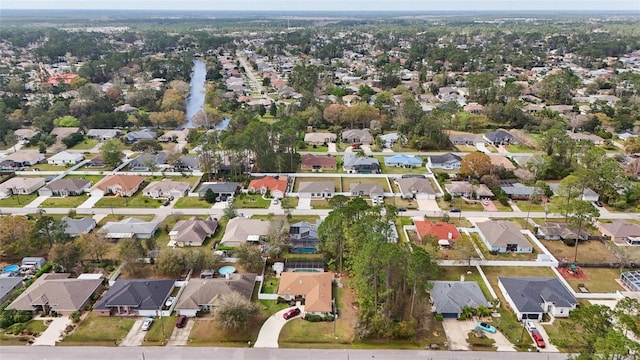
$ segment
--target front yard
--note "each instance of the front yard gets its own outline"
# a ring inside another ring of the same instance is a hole
[[[147,331],[142,346],[164,346],[167,342],[171,335],[175,325],[177,316],[176,314],[169,317],[164,317],[156,318],[153,323],[150,329]]]
[[[239,209],[246,208],[252,208],[265,209],[269,208],[271,203],[271,199],[265,199],[259,194],[253,194],[255,195],[247,194],[239,194],[234,198],[233,203],[235,207]]]
[[[27,195],[22,195],[16,194],[4,199],[0,199],[0,207],[23,207],[31,202],[37,198],[37,192]]]
[[[15,324],[0,332],[0,346],[23,346],[34,339],[47,329],[48,325],[44,321],[38,320],[32,320],[23,324]]]
[[[76,208],[88,199],[88,195],[82,195],[78,196],[56,197],[50,197],[40,205],[44,208]]]
[[[249,327],[245,330],[235,331],[228,331],[220,328],[216,320],[202,319],[192,319],[189,321],[196,321],[189,336],[188,342],[189,346],[212,346],[235,347],[247,347],[255,342],[261,327],[266,317],[262,314],[251,320]]]
[[[153,199],[142,195],[142,191],[138,191],[135,195],[131,197],[111,196],[106,196],[99,200],[93,207],[100,208],[122,208],[126,207],[139,208],[158,208],[162,203],[165,199]]]
[[[199,197],[184,196],[178,199],[174,205],[174,208],[180,209],[191,208],[211,208],[213,204],[208,203],[204,200],[199,199]]]
[[[106,317],[98,316],[91,312],[86,319],[80,323],[73,333],[67,336],[57,344],[67,346],[117,346],[120,341],[126,336],[133,325],[136,319],[135,317]]]

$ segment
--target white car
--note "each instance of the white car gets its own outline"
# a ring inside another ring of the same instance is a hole
[[[148,331],[150,328],[153,322],[153,318],[148,318],[143,322],[141,330],[144,331]]]
[[[526,321],[525,324],[525,328],[530,331],[531,331],[536,329],[535,323],[532,321]]]
[[[175,301],[175,297],[170,297],[166,300],[165,305],[165,307],[170,307],[173,303]]]

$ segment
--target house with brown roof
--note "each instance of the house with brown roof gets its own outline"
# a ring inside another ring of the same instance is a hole
[[[224,235],[220,241],[220,245],[227,246],[239,246],[248,242],[258,244],[263,237],[269,234],[270,223],[267,221],[255,219],[251,219],[242,217],[237,217],[230,220],[227,224]]]
[[[155,199],[160,198],[167,198],[171,196],[175,198],[183,197],[190,190],[191,186],[190,182],[182,181],[176,181],[166,178],[159,181],[154,181],[144,188],[143,192],[143,196],[151,197]]]
[[[335,156],[319,156],[311,154],[305,154],[301,160],[301,170],[310,170],[316,172],[321,172],[324,170],[337,170],[337,162]]]
[[[38,196],[57,196],[61,197],[72,196],[79,196],[88,192],[91,186],[91,182],[83,179],[71,178],[64,178],[51,181],[43,187],[38,190]]]
[[[72,134],[80,132],[80,128],[78,127],[55,127],[51,130],[50,135],[55,135],[58,142],[60,142],[65,139],[72,135]]]
[[[507,158],[503,156],[499,155],[491,155],[490,158],[491,164],[496,167],[502,167],[507,170],[515,170],[516,166]]]
[[[36,313],[41,311],[45,314],[55,311],[60,314],[68,315],[75,311],[82,310],[89,302],[93,294],[101,288],[102,284],[102,279],[87,279],[69,278],[71,274],[65,273],[47,273],[40,277],[11,303],[7,308],[10,310],[19,310],[30,311]]]
[[[44,161],[45,156],[37,151],[27,151],[21,150],[10,154],[3,158],[3,163],[6,162],[8,167],[15,168],[27,167],[32,166]]]
[[[254,193],[265,194],[269,190],[271,198],[276,199],[282,199],[286,193],[287,188],[288,184],[288,177],[284,176],[273,177],[271,176],[264,176],[264,177],[256,179],[251,180],[247,188],[249,193]]]
[[[332,312],[332,283],[334,278],[334,274],[330,272],[282,272],[277,294],[288,300],[299,300],[304,298],[305,302],[305,312],[309,314],[318,315],[323,315]]]
[[[181,220],[177,222],[169,233],[170,241],[168,246],[202,246],[202,245],[206,239],[213,235],[218,227],[218,222],[214,220],[204,220],[194,216],[187,220]]]
[[[436,192],[433,188],[432,184],[428,179],[421,177],[409,177],[399,179],[397,184],[402,195],[402,198],[407,199],[432,199],[432,200],[436,198]]]
[[[132,197],[140,188],[145,180],[145,176],[112,174],[106,177],[99,182],[94,188],[101,190],[106,194],[112,194],[125,197]]]
[[[472,198],[474,193],[475,193],[476,198],[494,198],[495,196],[491,190],[484,184],[473,184],[467,181],[453,181],[449,184],[445,184],[445,190],[453,196],[456,196],[468,198]]]
[[[416,228],[416,232],[421,240],[425,238],[425,237],[432,236],[438,240],[438,244],[442,246],[448,246],[460,238],[460,234],[455,225],[443,222],[437,222],[425,221],[419,220],[421,221],[413,221]]]
[[[195,317],[199,311],[210,311],[219,305],[222,297],[232,292],[237,292],[250,301],[255,284],[256,274],[244,274],[234,273],[227,276],[229,277],[222,277],[210,279],[191,279],[187,284],[175,308],[179,315],[184,315],[188,317]]]
[[[344,143],[353,143],[365,145],[372,145],[374,141],[373,137],[368,129],[351,129],[341,132],[341,141]]]
[[[517,227],[512,221],[493,221],[488,221],[476,223],[476,225],[479,230],[479,235],[491,253],[492,252],[503,253],[507,252],[526,253],[531,253],[533,249],[532,245],[522,232]]]
[[[332,181],[301,181],[298,186],[298,193],[300,198],[327,199],[333,197],[335,193],[335,183]]]
[[[45,184],[44,178],[32,178],[14,177],[0,184],[0,198],[4,198],[9,197],[13,195],[28,195],[34,192]]]
[[[324,145],[328,143],[335,142],[337,138],[337,134],[329,133],[313,132],[311,133],[306,133],[304,138],[304,142],[309,145]]]
[[[599,228],[603,236],[607,236],[611,238],[614,242],[621,243],[630,243],[629,238],[635,239],[636,238],[640,238],[640,225],[635,224],[625,220],[619,219],[621,220],[616,220],[611,223],[600,223]],[[640,245],[640,239],[639,239],[637,245]]]

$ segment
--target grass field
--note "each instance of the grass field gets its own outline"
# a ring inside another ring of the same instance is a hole
[[[38,195],[35,192],[29,195],[20,195],[16,194],[4,199],[0,199],[0,207],[23,207],[31,202],[36,199]]]
[[[313,209],[332,209],[333,207],[329,204],[328,200],[324,199],[312,199],[310,202],[312,210]]]
[[[62,172],[68,170],[71,166],[68,167],[62,166],[51,165],[47,163],[41,163],[32,166],[28,168],[28,170],[32,170],[39,169],[35,171],[60,171]]]
[[[195,323],[189,337],[188,342],[189,346],[213,346],[236,347],[247,347],[255,342],[262,324],[267,317],[262,314],[251,320],[249,327],[245,330],[231,331],[220,329],[216,320],[206,319],[194,319]]]
[[[353,184],[377,184],[381,185],[384,192],[388,192],[390,191],[388,183],[385,178],[362,178],[356,177],[358,178],[348,177],[342,177],[341,180],[342,184],[342,188],[345,192],[350,190],[350,186]]]
[[[508,145],[507,147],[506,145],[506,150],[511,153],[529,153],[536,152],[535,150],[528,147],[524,145]]]
[[[160,199],[153,199],[142,195],[142,191],[138,191],[134,196],[130,197],[110,196],[106,196],[99,200],[93,207],[100,208],[111,208],[109,207],[118,208],[128,207],[137,208],[157,208],[161,205],[164,200]]]
[[[77,150],[89,150],[94,148],[99,142],[98,140],[87,138],[73,146],[72,149]]]
[[[299,146],[298,151],[307,152],[328,152],[328,146],[324,145],[305,145],[304,147],[300,147]]]
[[[583,284],[590,292],[609,293],[625,290],[616,282],[616,279],[620,279],[621,271],[620,269],[605,268],[582,268],[580,269],[587,277],[587,279],[567,279],[567,281],[576,292],[579,292],[578,285]]]
[[[54,197],[50,197],[40,205],[44,208],[76,208],[89,198],[87,195],[81,196]]]
[[[613,253],[609,250],[601,243],[598,241],[592,240],[590,241],[580,241],[577,246],[577,258],[578,262],[597,263],[604,263],[617,262],[618,260]],[[556,240],[541,240],[542,244],[560,261],[574,261],[576,250],[576,246],[568,246],[564,244],[564,242]]]
[[[72,175],[67,175],[66,174],[65,179],[83,179],[89,181],[94,185],[104,178],[104,176],[100,175],[76,175],[70,174]]]
[[[174,208],[180,209],[191,208],[211,208],[213,204],[208,203],[204,200],[199,199],[199,197],[184,196],[178,199],[174,205]]]
[[[270,199],[265,199],[259,194],[252,195],[248,194],[240,194],[234,198],[233,202],[236,208],[240,209],[245,208],[257,208],[266,209],[270,207],[271,201]]]
[[[135,318],[123,317],[104,317],[91,313],[77,328],[73,333],[66,337],[58,344],[68,346],[116,346],[127,334],[135,322]]]

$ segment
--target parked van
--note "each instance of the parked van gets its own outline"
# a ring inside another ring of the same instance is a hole
[[[176,327],[178,328],[182,328],[186,325],[187,319],[186,315],[181,315],[177,317],[176,323]]]

